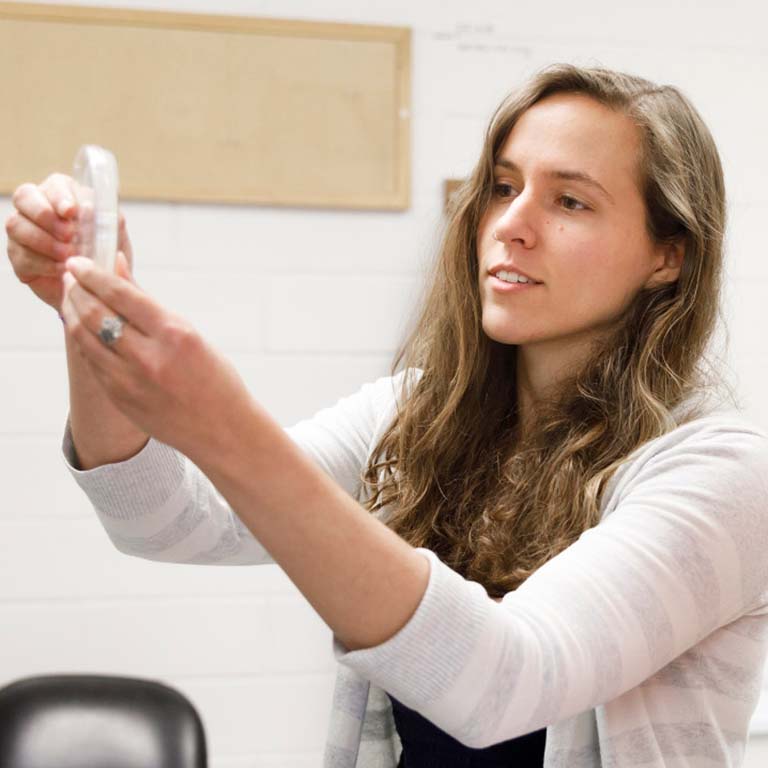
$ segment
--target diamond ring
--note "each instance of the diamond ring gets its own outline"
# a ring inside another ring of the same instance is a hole
[[[105,316],[102,320],[101,328],[98,334],[103,343],[107,346],[111,346],[122,336],[124,323],[124,319],[118,316],[111,317]]]

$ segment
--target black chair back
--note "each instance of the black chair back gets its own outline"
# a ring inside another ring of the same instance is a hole
[[[192,703],[178,691],[159,682],[134,678],[97,675],[46,675],[22,679],[0,689],[0,767],[5,768],[206,768],[207,758],[204,728],[200,717]]]

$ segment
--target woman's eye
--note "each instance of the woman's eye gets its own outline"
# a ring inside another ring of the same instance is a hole
[[[512,184],[503,182],[498,182],[493,185],[493,193],[495,197],[504,199],[513,197],[517,192]],[[559,199],[567,211],[572,211],[589,210],[588,206],[577,199],[569,195],[562,195]]]
[[[514,191],[512,185],[505,183],[498,183],[493,186],[494,194],[498,197],[508,197],[512,195]]]
[[[560,198],[564,204],[567,210],[575,211],[580,210],[586,210],[587,206],[576,199],[568,195],[564,195]],[[581,206],[579,207],[573,207],[575,206]]]

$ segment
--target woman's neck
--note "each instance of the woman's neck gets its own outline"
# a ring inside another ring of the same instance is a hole
[[[595,336],[549,340],[518,346],[516,352],[516,385],[520,434],[522,439],[527,438],[537,408],[537,404],[545,400],[565,377],[583,363],[590,351]]]

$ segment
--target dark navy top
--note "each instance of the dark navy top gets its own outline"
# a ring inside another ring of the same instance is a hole
[[[543,768],[546,728],[481,749],[467,747],[437,727],[414,710],[408,708],[390,696],[396,729],[402,743],[403,749],[397,768]]]

